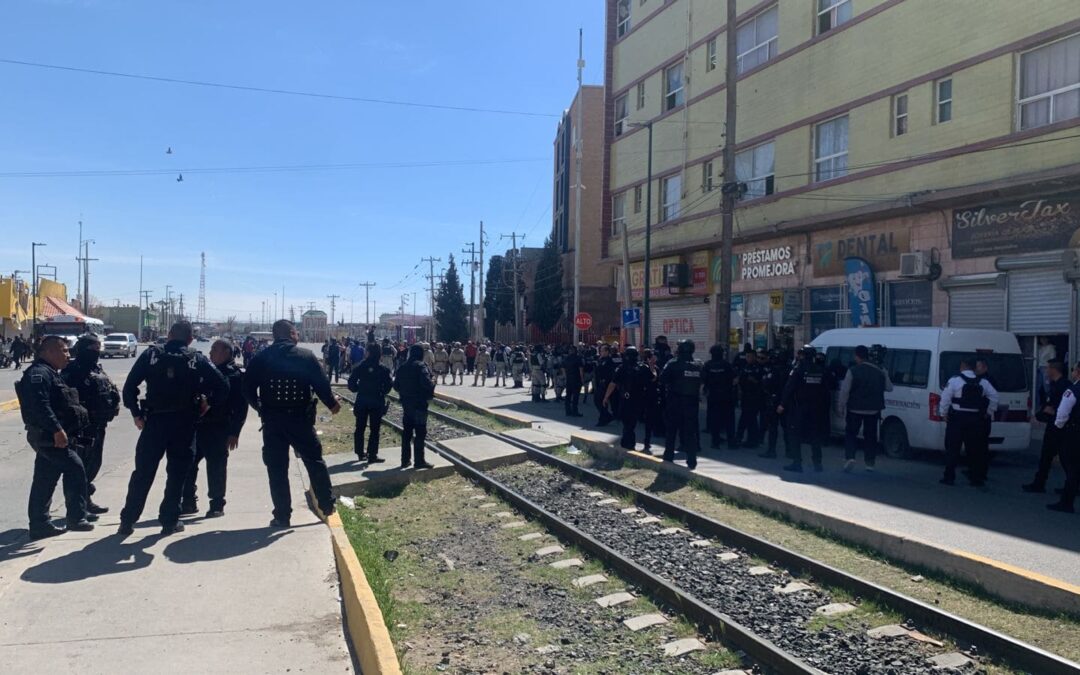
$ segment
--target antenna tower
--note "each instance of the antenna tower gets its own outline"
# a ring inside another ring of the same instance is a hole
[[[206,319],[205,284],[205,275],[206,269],[205,252],[201,252],[201,266],[199,292],[197,310],[196,323],[205,323]]]

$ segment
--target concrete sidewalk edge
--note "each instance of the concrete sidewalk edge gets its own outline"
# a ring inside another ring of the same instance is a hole
[[[974,585],[1002,600],[1042,611],[1050,610],[1080,616],[1080,588],[1067,582],[966,551],[944,548],[922,540],[814,511],[796,504],[694,472],[683,466],[662,462],[660,458],[636,452],[628,452],[609,443],[584,435],[572,434],[570,442],[598,457],[625,460],[641,468],[647,468],[698,481],[712,492],[768,512],[778,513],[801,525],[825,530],[844,541],[869,548],[895,560],[933,570]]]
[[[516,414],[485,408],[460,397],[454,396],[438,389],[435,393],[435,398],[447,403],[451,403],[457,406],[474,412],[493,417],[502,422],[512,426],[522,426],[525,428],[530,428],[534,422],[541,422],[546,420],[535,419]]]

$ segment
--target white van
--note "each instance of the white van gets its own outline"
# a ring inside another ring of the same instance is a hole
[[[990,437],[990,450],[1024,451],[1029,448],[1031,431],[1029,414],[1030,398],[1024,361],[1017,340],[1012,333],[996,330],[921,327],[917,328],[856,328],[827,330],[811,342],[812,346],[826,355],[827,366],[840,381],[854,360],[854,348],[859,345],[883,345],[887,350],[883,365],[895,388],[885,394],[886,409],[882,413],[880,438],[886,452],[893,456],[904,456],[913,448],[943,450],[946,422],[939,414],[940,395],[948,379],[957,374],[962,356],[983,357],[988,361],[990,381],[1001,394]],[[843,435],[844,423],[833,405],[832,431]],[[833,392],[834,404],[839,392]]]

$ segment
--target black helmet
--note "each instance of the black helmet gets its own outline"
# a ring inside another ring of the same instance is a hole
[[[677,349],[677,354],[680,356],[692,356],[695,349],[695,343],[690,340],[682,340],[678,342]]]
[[[800,350],[800,354],[803,358],[812,359],[816,356],[817,350],[813,346],[809,345],[804,345]]]
[[[709,351],[712,358],[717,359],[724,359],[726,351],[723,345],[718,343],[712,346]]]
[[[408,353],[408,361],[415,361],[422,360],[424,356],[424,349],[420,344],[415,344],[410,347]]]
[[[100,340],[95,334],[86,334],[79,337],[74,346],[73,353],[77,355],[84,350],[89,349],[91,344],[100,344]]]
[[[632,345],[628,345],[623,352],[623,356],[626,361],[633,363],[637,361],[639,356],[639,353],[636,347]]]

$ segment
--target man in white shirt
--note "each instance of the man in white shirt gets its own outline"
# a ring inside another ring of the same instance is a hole
[[[988,449],[985,430],[987,418],[991,419],[997,408],[999,398],[998,393],[988,380],[976,375],[973,369],[973,358],[965,357],[959,363],[960,374],[949,379],[942,393],[939,409],[940,415],[948,418],[945,439],[946,467],[941,484],[955,485],[955,471],[963,447],[968,457],[970,485],[977,487],[984,485],[986,479],[988,463]]]

